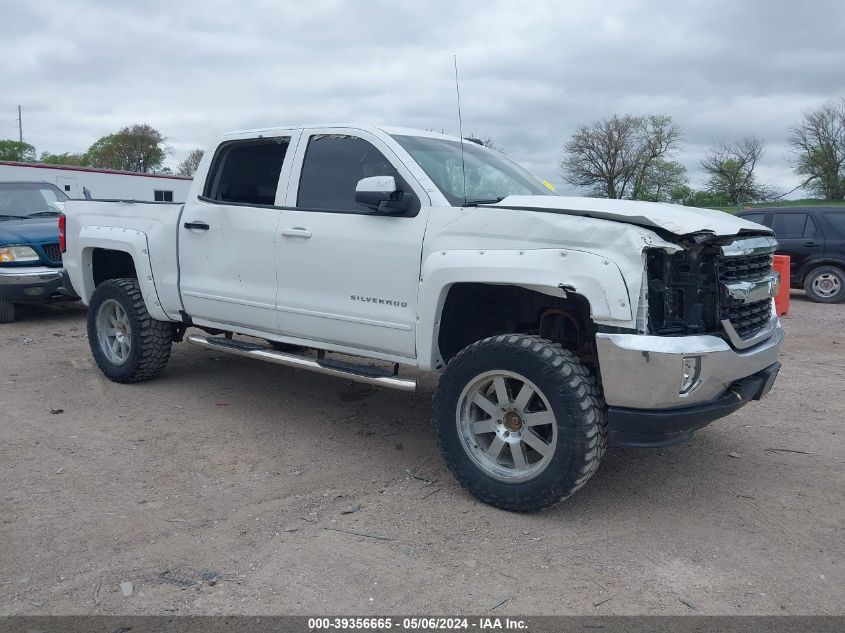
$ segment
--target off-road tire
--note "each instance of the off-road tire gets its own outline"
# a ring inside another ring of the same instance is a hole
[[[10,323],[15,321],[15,305],[8,298],[2,297],[0,300],[0,323]]]
[[[164,369],[169,359],[173,334],[173,323],[154,320],[148,313],[137,279],[110,279],[96,287],[88,307],[87,322],[89,345],[98,367],[110,380],[121,383],[139,382],[155,377]],[[113,364],[105,354],[100,345],[97,328],[97,315],[100,307],[105,300],[117,301],[126,313],[131,327],[131,333],[129,357],[123,364]]]
[[[469,345],[450,362],[440,380],[434,399],[434,422],[437,432],[437,439],[444,461],[457,480],[469,491],[485,503],[510,511],[538,511],[562,501],[582,487],[597,470],[607,446],[607,419],[605,403],[592,373],[574,354],[555,343],[539,336],[510,334],[488,338]],[[548,401],[557,425],[557,442],[555,451],[547,467],[537,476],[526,481],[504,482],[489,475],[469,455],[460,440],[457,421],[459,400],[465,387],[479,375],[496,370],[515,372],[527,378],[537,386]]]
[[[809,299],[815,302],[824,303],[837,303],[845,300],[845,271],[839,267],[833,266],[821,266],[811,270],[807,275],[804,281],[804,289]],[[835,294],[828,296],[818,294],[813,286],[816,279],[824,275],[829,275],[834,277],[838,280],[839,286],[839,290]]]

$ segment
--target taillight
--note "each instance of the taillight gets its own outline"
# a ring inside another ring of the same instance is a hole
[[[66,217],[62,212],[59,216],[58,224],[59,236],[59,245],[61,253],[66,253]]]

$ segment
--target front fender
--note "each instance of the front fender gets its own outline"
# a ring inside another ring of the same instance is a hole
[[[624,327],[635,327],[634,318],[625,281],[617,264],[608,258],[585,251],[562,249],[537,249],[533,250],[455,250],[435,251],[423,261],[418,304],[419,308],[416,346],[419,364],[421,369],[438,369],[442,364],[437,347],[442,309],[451,286],[457,283],[480,283],[518,286],[555,297],[565,297],[568,290],[584,297],[590,303],[591,317],[594,321]]]
[[[74,248],[81,254],[80,262],[69,261],[66,268],[72,284],[79,294],[83,302],[88,305],[95,288],[92,260],[94,249],[106,249],[128,253],[132,257],[137,275],[139,284],[148,312],[152,318],[165,321],[170,320],[163,310],[156,288],[150,261],[147,235],[139,230],[101,226],[87,226],[81,229],[76,239]]]

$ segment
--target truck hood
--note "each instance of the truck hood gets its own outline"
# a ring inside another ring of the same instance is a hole
[[[594,198],[551,196],[508,196],[499,203],[483,206],[590,217],[627,223],[651,229],[660,229],[679,236],[697,233],[710,233],[716,236],[729,236],[744,233],[773,234],[769,228],[721,211],[663,203]]]
[[[12,219],[0,219],[0,246],[14,244],[21,244],[51,242],[58,242],[58,217],[38,217],[40,218]]]

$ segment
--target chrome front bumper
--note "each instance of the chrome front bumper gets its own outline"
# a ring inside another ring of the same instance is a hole
[[[63,299],[60,290],[62,286],[61,269],[41,266],[0,268],[0,297],[8,299],[15,303],[39,303]]]
[[[732,383],[755,374],[777,362],[783,342],[783,332],[779,319],[767,339],[748,349],[736,350],[720,337],[708,335],[669,337],[644,335],[599,333],[596,337],[602,383],[606,402],[609,406],[649,410],[691,407],[717,399],[727,391]],[[700,357],[700,373],[692,388],[681,394],[684,358]]]
[[[52,268],[41,266],[28,267],[0,268],[0,286],[36,285],[49,283],[61,279],[62,268]]]

